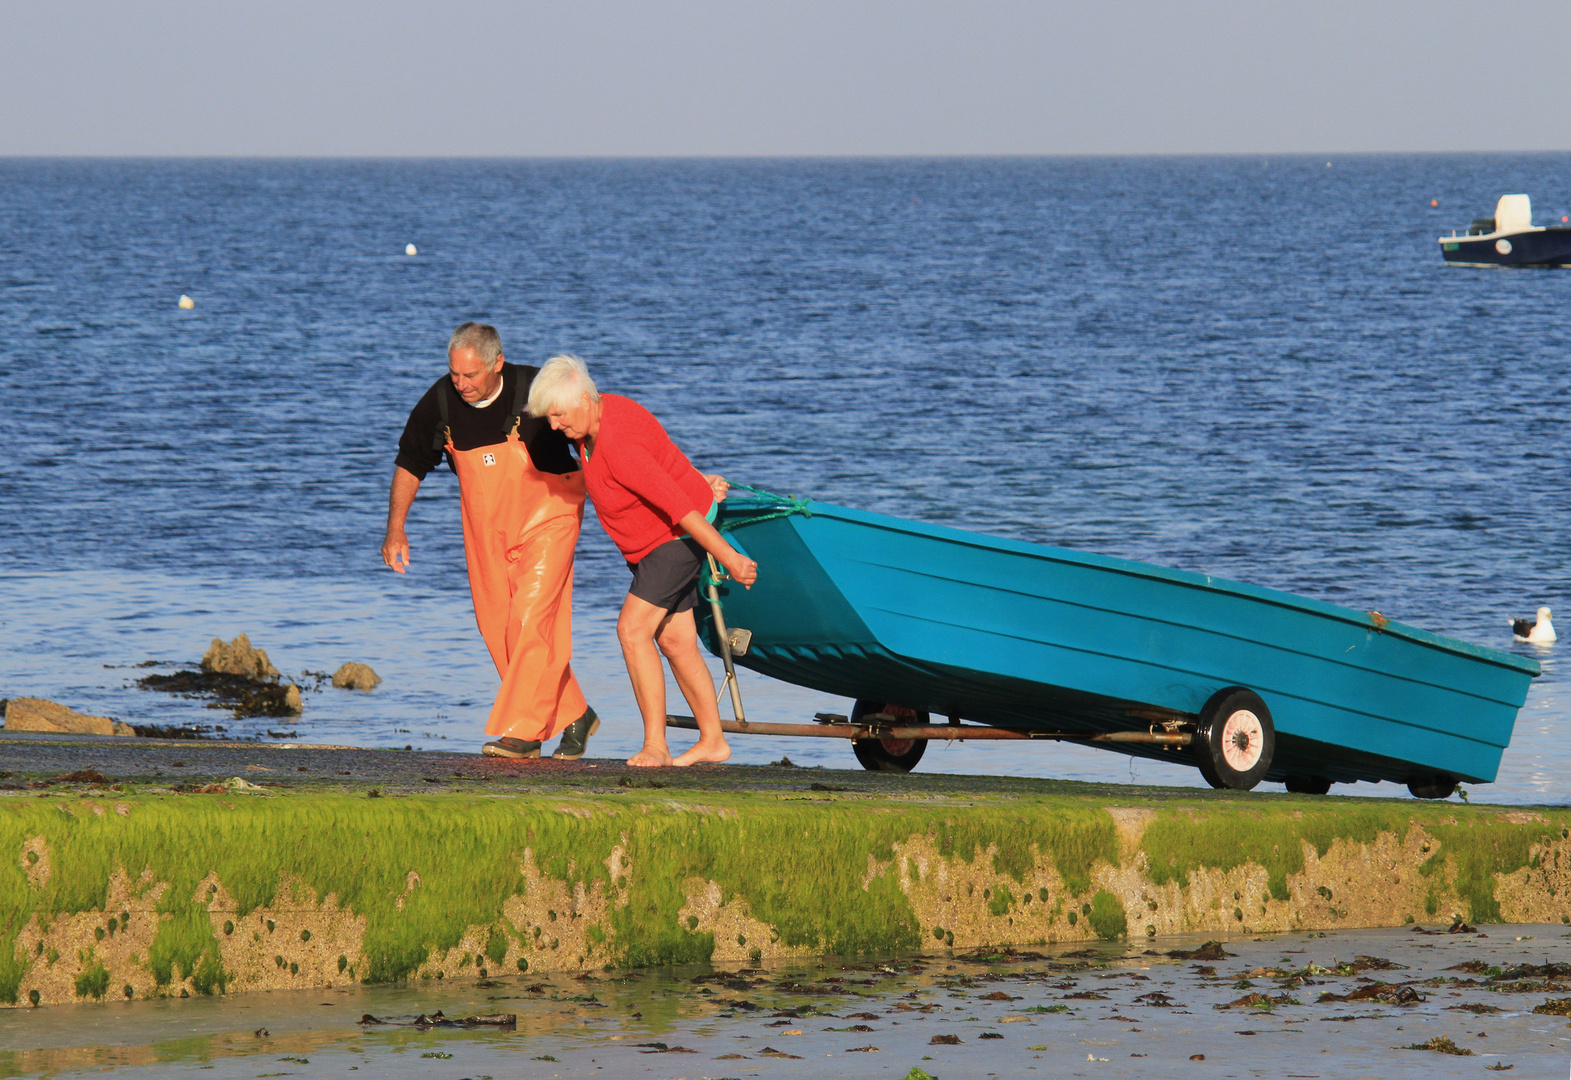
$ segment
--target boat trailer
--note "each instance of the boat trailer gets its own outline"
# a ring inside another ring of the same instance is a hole
[[[712,556],[708,556],[709,573],[704,578],[705,597],[710,606],[725,672],[716,705],[729,693],[735,720],[720,720],[724,733],[796,737],[841,738],[851,740],[865,766],[869,761],[855,744],[871,742],[887,752],[877,758],[909,753],[918,741],[1012,740],[1063,741],[1086,743],[1138,743],[1175,748],[1189,747],[1194,742],[1196,717],[1166,710],[1132,709],[1127,713],[1131,718],[1148,720],[1149,731],[1083,732],[1023,731],[960,722],[959,716],[951,716],[947,724],[909,723],[910,718],[880,709],[847,715],[823,712],[815,714],[814,723],[798,724],[747,721],[732,657],[746,654],[753,634],[744,628],[727,628],[717,586],[726,576]],[[667,725],[679,729],[698,730],[694,717],[667,715]]]

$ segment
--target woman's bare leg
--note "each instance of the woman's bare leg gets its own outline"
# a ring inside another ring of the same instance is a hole
[[[721,763],[730,757],[730,749],[721,729],[713,679],[698,646],[695,618],[691,610],[671,614],[659,631],[658,644],[670,664],[672,672],[697,721],[700,737],[694,746],[674,759],[673,764],[682,766],[700,763]]]
[[[643,748],[626,762],[633,766],[668,766],[674,764],[665,738],[666,728],[665,675],[655,640],[670,613],[629,593],[625,600],[618,619],[617,633],[643,723],[645,734]]]

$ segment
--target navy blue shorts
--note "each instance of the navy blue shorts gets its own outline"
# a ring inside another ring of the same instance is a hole
[[[691,610],[698,600],[698,576],[705,554],[701,545],[689,536],[664,542],[637,563],[627,563],[634,577],[628,593],[674,614]]]

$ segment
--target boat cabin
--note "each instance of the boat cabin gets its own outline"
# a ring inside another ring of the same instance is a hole
[[[1481,236],[1520,231],[1531,228],[1531,198],[1525,194],[1509,194],[1501,197],[1497,203],[1495,215],[1489,218],[1475,218],[1466,233],[1470,236]]]
[[[1475,218],[1465,232],[1455,231],[1450,235],[1439,238],[1444,259],[1450,264],[1477,266],[1571,266],[1571,229],[1557,226],[1544,227],[1532,225],[1532,209],[1529,194],[1515,193],[1500,196],[1493,218]]]

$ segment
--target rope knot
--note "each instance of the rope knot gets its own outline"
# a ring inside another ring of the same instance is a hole
[[[773,492],[741,483],[732,483],[731,488],[739,488],[772,501],[777,505],[759,508],[761,512],[732,520],[727,518],[718,525],[721,532],[729,533],[740,527],[797,514],[811,518],[811,498]]]

